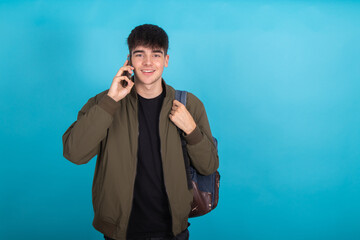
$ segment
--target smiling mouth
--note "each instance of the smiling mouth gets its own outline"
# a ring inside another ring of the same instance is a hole
[[[141,72],[146,73],[152,73],[156,71],[154,70],[141,70]]]

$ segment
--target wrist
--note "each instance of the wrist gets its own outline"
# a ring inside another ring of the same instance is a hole
[[[185,134],[188,135],[192,133],[196,128],[196,124],[194,125],[190,128],[184,131]]]
[[[118,101],[115,97],[108,93],[106,94],[115,101]]]

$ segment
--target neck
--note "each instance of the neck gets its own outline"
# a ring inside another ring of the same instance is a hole
[[[162,93],[163,89],[162,85],[162,81],[157,81],[151,84],[144,84],[139,81],[135,78],[134,80],[135,84],[135,88],[138,95],[139,94],[141,97],[149,99],[154,98],[158,96]]]

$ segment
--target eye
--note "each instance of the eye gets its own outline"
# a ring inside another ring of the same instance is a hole
[[[157,54],[153,55],[157,58],[162,56],[160,54]]]
[[[140,53],[138,53],[133,56],[137,57],[142,57],[142,54]]]

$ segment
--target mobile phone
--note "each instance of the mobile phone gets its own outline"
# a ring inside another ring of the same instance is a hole
[[[131,75],[130,72],[126,71],[124,71],[122,75],[122,76],[126,76],[130,79],[131,79]],[[124,88],[128,85],[127,81],[123,80],[121,82],[122,87],[124,87]],[[127,59],[128,61],[128,65],[132,66],[131,65],[131,60],[129,55]]]

